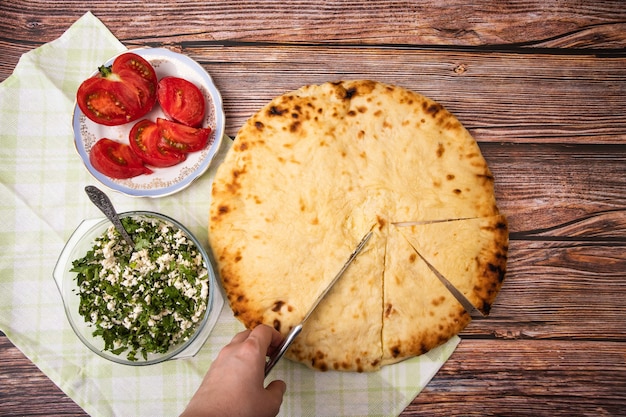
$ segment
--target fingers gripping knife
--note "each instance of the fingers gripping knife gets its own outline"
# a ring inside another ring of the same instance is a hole
[[[274,354],[271,355],[265,366],[265,375],[266,377],[276,363],[280,360],[290,346],[301,331],[304,324],[311,315],[315,309],[325,297],[334,285],[348,268],[353,261],[361,251],[373,233],[370,231],[363,237],[361,241],[331,282],[317,298],[308,312],[299,324],[292,328]]]

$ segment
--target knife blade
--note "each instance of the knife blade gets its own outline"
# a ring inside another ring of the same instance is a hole
[[[299,335],[302,330],[304,324],[315,310],[316,308],[325,297],[361,251],[364,247],[372,235],[371,231],[365,235],[339,271],[335,276],[327,287],[322,291],[314,302],[312,306],[299,324],[292,328],[275,352],[269,358],[265,366],[265,375],[266,377],[271,370],[282,357],[298,335]]]
[[[400,227],[405,227],[425,225],[440,223],[452,222],[465,220],[469,220],[472,218],[455,218],[451,219],[443,219],[431,220],[409,221],[393,222],[392,225]]]
[[[486,317],[485,314],[475,307],[464,294],[460,291],[444,276],[429,262],[425,259],[419,251],[415,250],[418,255],[427,266],[434,274],[439,280],[457,300],[470,315],[471,317],[476,318],[482,318]]]

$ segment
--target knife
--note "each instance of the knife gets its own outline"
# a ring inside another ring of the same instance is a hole
[[[304,324],[316,308],[329,292],[334,285],[344,273],[366,244],[372,234],[370,230],[362,239],[356,248],[330,283],[317,298],[310,309],[299,324],[292,328],[278,348],[269,358],[265,366],[265,375],[266,377],[276,363],[280,360],[292,343],[302,330]]]
[[[404,221],[391,223],[394,225],[400,227],[405,227],[425,225],[440,223],[452,222],[464,220],[469,220],[472,218],[455,218],[451,219],[441,219],[431,220],[409,221]]]
[[[474,306],[464,294],[460,291],[449,281],[430,263],[423,257],[419,251],[415,250],[415,251],[428,267],[440,281],[457,300],[470,315],[471,317],[476,318],[482,318],[487,317],[481,311]]]

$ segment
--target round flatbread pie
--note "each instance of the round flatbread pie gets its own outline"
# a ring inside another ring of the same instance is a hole
[[[481,312],[488,313],[504,279],[508,242],[507,222],[496,206],[492,175],[475,140],[453,115],[429,98],[400,87],[367,80],[357,80],[306,86],[275,98],[244,124],[215,176],[212,189],[208,235],[223,287],[235,316],[249,329],[263,322],[285,334],[302,320],[319,294],[327,286],[366,232],[374,231],[371,239],[306,323],[286,356],[318,370],[370,371],[426,352],[450,339],[468,324],[472,317],[441,282],[431,267],[437,267]]]

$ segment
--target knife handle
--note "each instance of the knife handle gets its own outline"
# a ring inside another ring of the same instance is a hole
[[[287,335],[277,350],[274,354],[270,356],[265,366],[265,376],[267,376],[276,363],[281,359],[287,350],[301,331],[303,326],[301,322],[291,330]]]

